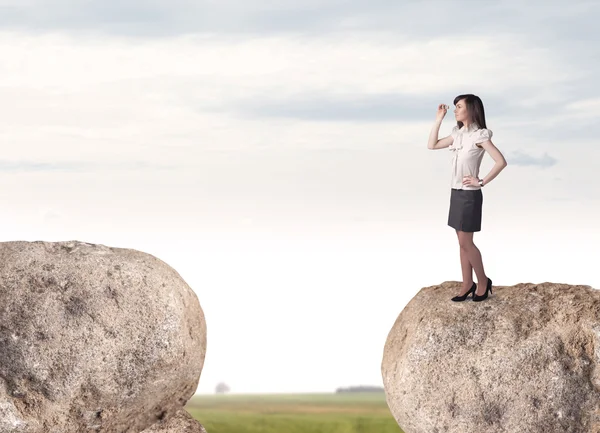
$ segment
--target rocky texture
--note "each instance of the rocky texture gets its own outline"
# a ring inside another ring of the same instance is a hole
[[[548,283],[494,287],[494,293],[485,301],[477,303],[470,300],[456,303],[449,300],[460,291],[460,282],[446,282],[441,285],[423,288],[406,306],[397,319],[387,338],[382,364],[382,373],[389,408],[405,433],[500,433],[572,433],[600,432],[600,292],[590,287]]]
[[[164,420],[155,424],[150,428],[144,431],[143,433],[207,433],[203,426],[188,413],[183,409],[179,411],[172,417],[167,420]]]
[[[0,242],[0,433],[76,433],[89,432],[116,433],[139,432],[163,419],[168,420],[178,412],[195,392],[203,365],[206,347],[206,327],[203,312],[195,294],[175,270],[154,256],[137,251],[73,241],[69,242]]]

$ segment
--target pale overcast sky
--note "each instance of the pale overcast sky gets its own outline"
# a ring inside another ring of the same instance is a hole
[[[483,231],[475,235],[487,272],[497,286],[550,281],[600,287],[597,265],[600,241],[599,119],[600,111],[599,1],[496,1],[208,0],[96,0],[81,2],[62,0],[0,0],[0,134],[3,150],[0,160],[3,240],[56,241],[77,240],[140,250],[159,257],[177,270],[198,295],[208,323],[208,351],[198,393],[211,393],[218,381],[226,381],[234,392],[313,392],[360,384],[381,385],[380,364],[386,336],[403,307],[422,287],[461,279],[458,243],[454,230],[446,225],[450,191],[450,151],[427,151],[426,144],[438,103],[450,104],[458,93],[475,93],[482,98],[493,140],[510,165],[484,189]],[[448,135],[454,123],[449,111],[439,135]],[[486,154],[480,172],[486,176],[494,161]]]

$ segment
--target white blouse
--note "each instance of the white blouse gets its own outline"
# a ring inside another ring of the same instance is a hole
[[[451,189],[477,190],[482,188],[478,185],[476,186],[468,185],[463,185],[463,176],[470,175],[478,179],[480,166],[486,149],[475,145],[490,139],[493,134],[491,130],[483,128],[481,130],[478,125],[474,123],[467,128],[464,126],[460,129],[456,125],[452,130],[451,134],[455,141],[448,147],[453,156],[452,166]]]

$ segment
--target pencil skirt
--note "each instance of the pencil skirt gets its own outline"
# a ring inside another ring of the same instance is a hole
[[[481,231],[483,195],[481,189],[471,190],[456,189],[452,188],[451,191],[450,204],[448,220],[448,225],[459,231],[470,232],[476,232]]]

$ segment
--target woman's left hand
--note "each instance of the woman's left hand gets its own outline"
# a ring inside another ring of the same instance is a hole
[[[463,177],[463,186],[479,186],[479,179],[470,175],[467,175]]]

